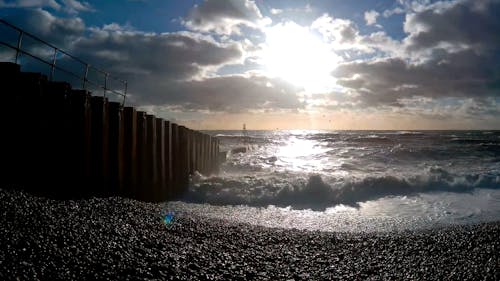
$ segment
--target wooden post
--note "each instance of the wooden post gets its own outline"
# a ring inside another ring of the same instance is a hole
[[[190,128],[185,128],[186,134],[186,160],[188,179],[190,174],[191,176],[193,173],[193,166],[192,159],[193,155],[191,147],[193,146],[193,137],[192,130],[188,129]]]
[[[211,136],[207,135],[206,134],[207,140],[207,164],[207,176],[210,175],[210,174],[212,170],[211,154],[212,150],[211,147],[212,139],[211,141]]]
[[[173,161],[172,153],[172,127],[170,121],[165,121],[164,124],[165,138],[164,142],[165,144],[165,148],[164,152],[165,156],[165,167],[166,185],[163,193],[168,201],[173,197],[173,189],[172,189],[174,185],[172,165]]]
[[[204,141],[203,142],[203,149],[204,157],[203,161],[204,165],[204,175],[208,175],[209,169],[209,139],[207,135],[205,134],[203,134]]]
[[[123,172],[124,167],[123,163],[124,153],[123,148],[124,143],[123,138],[124,138],[123,121],[123,113],[120,102],[109,102],[109,154],[110,194],[114,196],[119,195],[123,195],[124,171]]]
[[[157,176],[157,169],[156,146],[157,142],[156,137],[156,119],[154,115],[146,114],[146,123],[146,149],[145,153],[146,169],[145,185],[144,187],[147,191],[145,200],[151,202],[156,201],[157,189],[156,191],[158,181]]]
[[[202,174],[204,174],[205,165],[204,160],[204,135],[201,133],[199,133],[199,172]]]
[[[188,138],[187,129],[183,126],[178,126],[179,134],[179,141],[180,145],[179,150],[179,158],[178,162],[179,168],[179,186],[178,193],[179,195],[183,193],[188,185],[189,179],[189,160],[188,147],[189,143],[188,142]]]
[[[160,118],[155,118],[156,126],[156,154],[154,155],[156,158],[157,168],[156,172],[157,176],[157,183],[155,188],[156,192],[156,196],[155,201],[163,201],[167,199],[164,193],[166,189],[166,171],[165,148],[165,131],[164,120]]]
[[[215,162],[216,167],[215,172],[216,173],[218,174],[220,171],[220,163],[221,165],[220,156],[220,143],[219,139],[216,139],[215,146]]]
[[[46,143],[39,148],[44,156],[38,159],[47,162],[40,162],[39,165],[44,165],[47,169],[44,173],[47,180],[46,187],[46,195],[58,198],[65,198],[72,197],[73,185],[72,187],[73,180],[70,175],[72,168],[70,165],[70,158],[67,152],[70,145],[67,139],[67,134],[69,122],[69,103],[67,97],[72,87],[67,83],[59,82],[47,82],[42,89],[42,103],[36,106],[41,106],[45,111],[46,118],[43,130],[43,134],[38,137],[46,139]],[[23,162],[31,161],[26,156],[26,143],[32,140],[25,135],[29,126],[27,121],[21,117],[17,126],[21,130],[18,136],[18,144],[21,148],[18,155],[18,159]],[[19,171],[24,171],[23,167],[19,165]],[[25,102],[30,104],[30,101]]]
[[[210,173],[214,173],[215,171],[216,164],[215,163],[215,158],[216,160],[215,153],[215,147],[216,141],[215,143],[215,138],[212,137],[211,139],[210,148],[211,148],[210,159],[211,166]]]
[[[134,198],[141,200],[145,200],[147,195],[146,178],[147,174],[146,137],[147,130],[146,127],[147,126],[146,119],[146,113],[141,111],[137,111],[137,135],[136,133],[137,141],[137,184],[135,188],[135,193]]]
[[[108,105],[107,99],[102,97],[91,97],[91,155],[92,159],[91,163],[92,167],[92,173],[93,183],[90,189],[96,191],[91,195],[101,196],[107,194],[109,175],[109,165],[108,142],[109,139],[108,134],[109,130]]]
[[[190,145],[190,156],[191,154],[190,161],[190,166],[191,168],[190,173],[193,175],[197,169],[197,161],[196,146],[197,142],[196,135],[196,131],[192,130],[190,130],[190,136],[191,140]]]
[[[203,145],[203,135],[199,132],[197,132],[197,149],[198,161],[197,168],[200,173],[203,173],[203,155],[202,151]]]
[[[123,111],[124,122],[124,195],[130,198],[133,198],[137,195],[135,191],[138,184],[138,173],[137,163],[138,159],[137,150],[137,113],[134,107],[125,107]]]
[[[89,196],[88,191],[91,184],[92,175],[91,156],[91,118],[90,95],[86,90],[73,90],[69,97],[71,106],[69,120],[71,124],[70,128],[68,141],[71,146],[68,153],[70,154],[71,160],[69,165],[74,169],[71,175],[73,178],[73,183],[76,189],[74,192],[75,197]]]
[[[172,194],[172,198],[176,198],[178,196],[179,192],[179,187],[181,183],[181,178],[180,176],[181,170],[179,162],[180,157],[180,153],[179,148],[180,148],[179,137],[179,128],[177,124],[173,123],[171,124],[172,136],[172,169],[173,177]]]

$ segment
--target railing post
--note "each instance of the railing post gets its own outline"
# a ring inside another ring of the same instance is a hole
[[[125,106],[125,102],[127,94],[128,85],[127,81],[124,81],[125,87],[123,99],[122,106]]]
[[[58,49],[56,48],[54,48],[54,53],[52,62],[51,66],[50,81],[53,81],[55,68],[57,55]]]
[[[104,92],[103,96],[106,97],[107,88],[107,84],[108,76],[110,74],[106,73],[105,73],[104,88]]]
[[[17,47],[16,52],[15,61],[16,65],[18,63],[18,59],[21,47],[23,35],[23,31],[20,31],[18,38]]]
[[[85,72],[83,80],[82,89],[85,90],[86,90],[86,84],[88,75],[89,65],[90,64],[85,64]]]

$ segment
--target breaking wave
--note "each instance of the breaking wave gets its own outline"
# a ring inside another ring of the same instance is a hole
[[[427,169],[425,173],[409,176],[401,176],[389,175],[341,178],[329,178],[325,180],[322,176],[315,174],[311,175],[307,178],[281,175],[267,177],[257,176],[246,176],[235,178],[213,177],[207,178],[199,177],[194,180],[187,195],[184,199],[189,202],[198,203],[207,203],[215,205],[233,205],[266,206],[273,205],[283,207],[290,206],[295,209],[304,209],[323,210],[329,207],[341,204],[345,205],[356,206],[361,202],[389,196],[395,196],[414,195],[420,193],[447,191],[448,192],[470,192],[476,188],[483,188],[496,189],[500,188],[500,174],[484,174],[454,175],[444,169],[434,167]]]

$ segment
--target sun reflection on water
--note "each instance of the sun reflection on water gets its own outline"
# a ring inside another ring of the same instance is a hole
[[[332,163],[325,162],[324,157],[316,157],[319,155],[326,153],[331,149],[323,147],[318,141],[299,138],[295,136],[291,136],[286,142],[286,145],[280,147],[276,154],[278,159],[276,164],[287,168],[287,170],[297,171],[318,172],[323,170],[325,166]]]

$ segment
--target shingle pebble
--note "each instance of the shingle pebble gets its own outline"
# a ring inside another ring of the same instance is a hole
[[[455,226],[427,230],[386,233],[338,233],[311,231],[274,229],[194,216],[188,213],[177,213],[170,224],[165,224],[162,217],[162,204],[145,203],[117,197],[70,201],[59,201],[33,196],[23,192],[0,189],[0,280],[249,280],[360,280],[500,280],[500,222]]]

